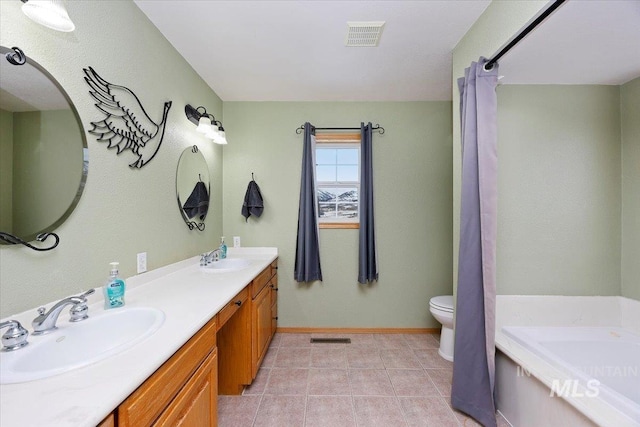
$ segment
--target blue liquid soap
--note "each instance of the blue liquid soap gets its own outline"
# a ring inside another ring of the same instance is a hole
[[[121,307],[125,305],[125,288],[126,286],[124,280],[118,277],[119,272],[118,269],[119,263],[117,262],[110,263],[111,269],[109,278],[103,289],[105,305],[104,304],[105,309]]]
[[[225,236],[221,237],[221,243],[219,247],[220,251],[220,258],[223,259],[227,257],[227,246],[224,241],[224,237]]]

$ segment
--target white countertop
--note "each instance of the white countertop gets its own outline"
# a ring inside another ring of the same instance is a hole
[[[99,362],[52,377],[23,383],[0,385],[0,426],[5,427],[38,427],[45,426],[94,427],[100,422],[151,375],[238,293],[266,267],[277,258],[277,248],[229,248],[228,258],[240,257],[251,260],[250,266],[241,270],[224,273],[203,272],[199,266],[199,257],[195,257],[126,279],[127,289],[125,296],[126,307],[154,307],[164,311],[166,319],[158,331],[133,347]],[[90,297],[89,315],[103,310],[103,297],[101,288],[96,288],[96,293]],[[32,332],[30,326],[35,314],[35,309],[9,317],[19,321]],[[68,310],[64,309],[57,323],[60,329],[74,326],[68,322]],[[39,339],[30,335],[30,341]]]

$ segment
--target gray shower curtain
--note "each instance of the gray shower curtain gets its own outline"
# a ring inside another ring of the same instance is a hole
[[[481,57],[478,63],[473,62],[465,71],[465,77],[458,80],[461,96],[462,140],[462,171],[461,214],[457,298],[455,312],[455,333],[453,379],[451,400],[453,407],[470,415],[486,427],[496,427],[494,392],[495,370],[495,288],[497,209],[497,132],[496,127],[497,105],[496,87],[498,69],[496,64],[490,72],[482,69],[487,60]]]
[[[317,196],[315,184],[315,129],[308,121],[304,126],[304,135],[300,193],[297,240],[294,273],[294,279],[298,282],[309,282],[322,279],[319,248],[319,237],[317,219]]]
[[[359,240],[359,265],[358,282],[364,284],[378,280],[377,257],[375,239],[374,214],[373,177],[372,142],[372,124],[369,122],[366,126],[361,122],[361,162],[360,185],[360,217]]]

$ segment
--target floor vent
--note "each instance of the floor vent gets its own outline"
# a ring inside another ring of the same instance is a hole
[[[348,338],[311,338],[310,341],[312,343],[333,343],[346,344],[350,344],[352,339]]]
[[[373,47],[377,46],[385,23],[384,21],[377,21],[375,22],[347,22],[348,27],[348,31],[345,43],[345,46],[352,47]]]

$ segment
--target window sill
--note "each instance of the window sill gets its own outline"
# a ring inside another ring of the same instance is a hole
[[[320,222],[317,226],[321,229],[359,229],[359,223],[343,223],[337,222],[339,223]]]

